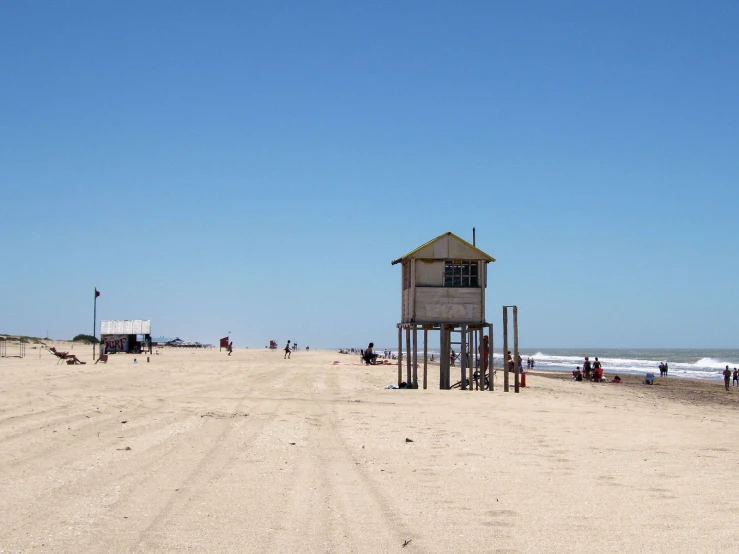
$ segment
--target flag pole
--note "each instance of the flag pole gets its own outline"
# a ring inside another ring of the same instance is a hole
[[[97,290],[95,287],[94,294],[94,312],[93,333],[93,337],[95,340],[96,336],[96,305],[98,294]],[[93,349],[93,361],[95,361],[95,356],[96,344],[94,340],[92,341]]]

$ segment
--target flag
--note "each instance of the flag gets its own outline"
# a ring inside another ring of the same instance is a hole
[[[100,292],[95,288],[95,298],[99,297],[100,296]]]
[[[220,339],[220,347],[223,348],[228,348],[229,344],[229,337],[225,337]]]

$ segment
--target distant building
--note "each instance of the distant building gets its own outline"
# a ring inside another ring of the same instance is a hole
[[[153,346],[159,346],[164,345],[176,339],[165,337],[153,337],[151,340]]]
[[[111,353],[119,352],[132,353],[152,352],[151,325],[150,320],[103,320],[101,323],[101,342],[106,352]]]

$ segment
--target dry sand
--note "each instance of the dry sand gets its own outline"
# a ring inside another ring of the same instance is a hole
[[[739,487],[737,391],[726,393],[720,383],[695,383],[701,394],[669,392],[692,385],[663,383],[656,386],[577,383],[550,375],[530,374],[527,389],[518,394],[496,392],[437,391],[438,371],[431,370],[429,391],[386,390],[382,387],[396,381],[396,367],[367,367],[356,364],[357,357],[325,352],[297,352],[287,361],[279,351],[237,349],[231,357],[217,351],[166,350],[146,363],[146,356],[113,355],[107,365],[60,366],[52,355],[29,348],[26,359],[0,359],[0,552],[370,552],[738,552],[739,533],[733,525]],[[74,352],[89,363],[92,348],[75,347]]]

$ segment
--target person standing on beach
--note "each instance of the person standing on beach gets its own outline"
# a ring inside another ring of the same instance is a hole
[[[482,364],[483,376],[488,367],[489,355],[489,337],[485,334],[481,343],[478,347],[478,357],[482,360]]]
[[[728,365],[726,365],[726,367],[723,373],[725,389],[727,391],[729,391],[729,385],[731,377],[731,370],[730,370]]]
[[[284,349],[285,353],[283,360],[284,359],[289,359],[291,354],[291,349],[290,345],[291,341],[289,339]]]
[[[451,349],[450,358],[450,365],[451,367],[455,367],[456,355],[454,349]]]
[[[739,385],[739,371],[735,366],[733,373],[733,375],[732,386],[736,386]]]
[[[584,360],[582,372],[584,376],[587,381],[590,381],[591,377],[591,363],[588,356],[586,356]]]
[[[600,382],[603,373],[601,363],[597,357],[595,357],[592,367],[593,378],[592,376],[593,381]]]

